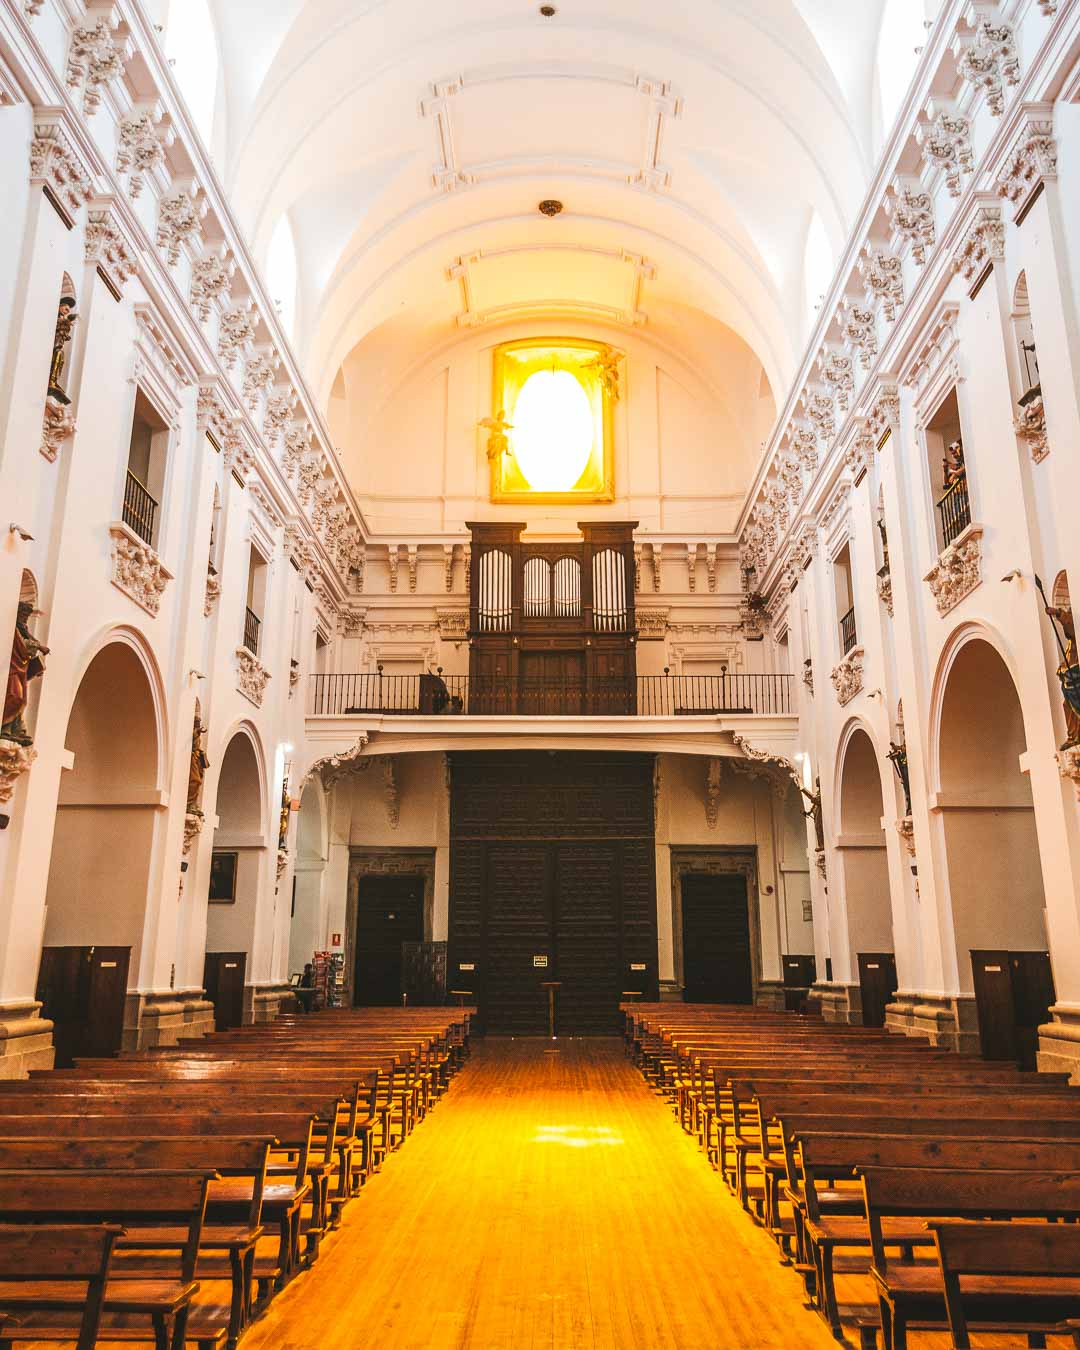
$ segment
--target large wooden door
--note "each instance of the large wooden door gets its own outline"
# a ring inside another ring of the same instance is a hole
[[[884,1028],[887,1004],[894,999],[898,983],[894,953],[859,953],[857,957],[860,979],[862,1018],[862,1025],[869,1027]]]
[[[215,1030],[220,1031],[243,1025],[244,986],[247,952],[206,952],[204,974],[204,989],[206,998],[213,1003],[215,1011]]]
[[[719,874],[686,873],[681,876],[681,894],[684,982],[686,1002],[753,1003],[753,983],[747,886],[744,874],[732,872]]]
[[[546,981],[559,981],[558,1026],[560,1035],[611,1034],[618,1029],[618,1006],[622,989],[640,990],[650,1001],[658,996],[652,757],[632,754],[510,753],[451,756],[451,862],[448,987],[476,990],[483,1029],[494,1034],[545,1034],[547,1027]]]
[[[423,941],[423,917],[424,877],[418,876],[361,876],[359,881],[354,990],[354,1003],[358,1006],[399,1005],[402,997],[402,943]]]
[[[56,1052],[55,1067],[70,1067],[75,1058],[109,1056],[119,1053],[122,1043],[130,954],[130,947],[45,947],[42,952],[36,995],[42,1005],[41,1016],[54,1022],[53,1036]]]

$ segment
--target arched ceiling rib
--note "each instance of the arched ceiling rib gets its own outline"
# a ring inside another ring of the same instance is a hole
[[[651,0],[558,0],[554,19],[542,19],[533,0],[461,0],[453,7],[413,0],[216,0],[228,101],[226,173],[233,199],[259,251],[285,211],[294,229],[302,274],[298,347],[310,379],[326,398],[347,353],[378,328],[404,343],[445,344],[460,327],[544,311],[656,326],[692,363],[711,332],[735,331],[759,360],[778,396],[792,375],[806,328],[802,272],[807,224],[816,211],[837,252],[861,200],[869,171],[875,52],[882,0],[691,0],[665,9]],[[535,208],[545,196],[565,201],[565,214],[548,221]]]

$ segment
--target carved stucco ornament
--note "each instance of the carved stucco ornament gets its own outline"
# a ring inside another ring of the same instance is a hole
[[[173,575],[154,550],[125,525],[118,522],[109,527],[113,545],[113,567],[112,582],[147,612],[155,617],[159,611],[163,594]]]
[[[937,562],[924,579],[928,584],[934,597],[939,615],[947,614],[981,583],[981,528],[969,526],[958,538],[941,553]]]
[[[1044,403],[1040,392],[1026,404],[1022,406],[1014,424],[1017,435],[1027,442],[1034,462],[1039,464],[1049,453],[1050,449],[1048,441]]]
[[[37,756],[36,750],[31,745],[25,745],[3,738],[0,742],[0,806],[10,802],[19,778],[29,770]]]
[[[267,684],[271,676],[247,647],[236,648],[238,675],[237,690],[256,706],[261,708]]]
[[[864,650],[860,645],[849,651],[832,671],[830,677],[839,702],[843,706],[850,702],[863,688],[863,668]]]

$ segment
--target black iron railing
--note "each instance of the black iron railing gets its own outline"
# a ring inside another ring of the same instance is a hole
[[[363,673],[310,676],[309,716],[376,715],[473,716],[482,715],[559,716],[685,716],[727,714],[790,715],[793,711],[793,677],[785,674],[731,674],[691,676],[640,676],[635,679],[569,679],[449,676],[445,675],[388,675]]]
[[[948,547],[971,523],[970,504],[966,474],[961,474],[950,484],[937,504],[943,546]]]
[[[123,522],[148,544],[152,545],[158,503],[137,477],[128,469],[126,477],[123,506]]]
[[[840,631],[842,651],[845,656],[857,645],[857,634],[854,608],[852,607],[840,620]]]
[[[244,626],[243,645],[256,655],[258,654],[261,623],[260,619],[250,608],[246,608]]]

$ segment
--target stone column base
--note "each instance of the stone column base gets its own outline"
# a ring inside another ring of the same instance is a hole
[[[126,1051],[176,1045],[181,1038],[195,1038],[203,1036],[214,1030],[214,1006],[205,1000],[201,990],[129,993],[126,1004],[122,1048]]]
[[[932,1046],[966,1054],[978,1054],[980,1049],[977,1016],[973,995],[948,995],[917,991],[898,991],[886,1009],[886,1028],[898,1034],[926,1038]]]
[[[27,1001],[0,1008],[0,1080],[26,1078],[32,1070],[46,1070],[53,1068],[54,1052],[52,1037],[53,1022],[40,1018],[41,1004],[35,1001]]]
[[[263,1025],[274,1021],[283,1012],[292,1011],[296,1005],[296,999],[290,984],[275,983],[264,985],[245,985],[244,1000],[244,1024]]]
[[[659,984],[659,1002],[684,1002],[684,989],[676,980],[661,980]]]
[[[772,980],[761,980],[755,991],[754,1002],[756,1006],[776,1011],[785,1011],[785,993],[782,981]]]
[[[1040,1072],[1069,1073],[1072,1084],[1080,1084],[1080,1004],[1058,1004],[1050,1009],[1051,1021],[1039,1028],[1038,1037],[1037,1067]]]
[[[848,1025],[862,1025],[861,987],[857,985],[818,981],[812,987],[808,996],[808,1004],[818,1004],[824,1021]]]

